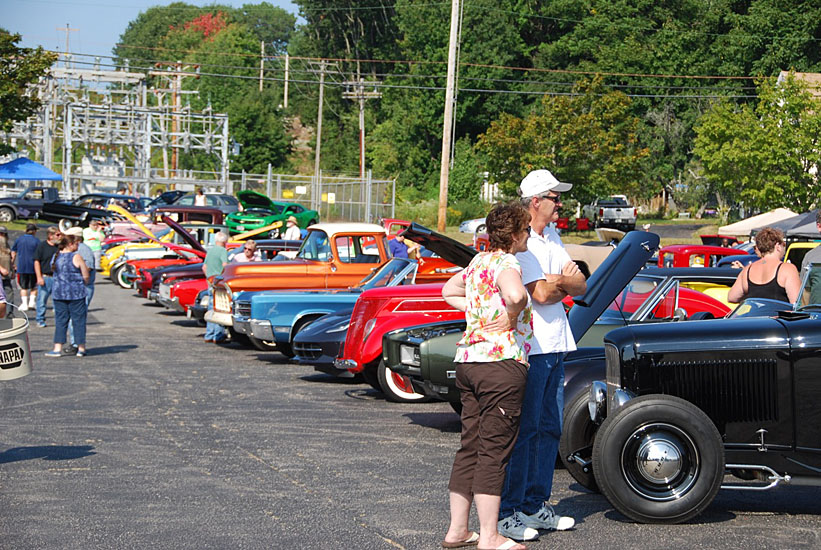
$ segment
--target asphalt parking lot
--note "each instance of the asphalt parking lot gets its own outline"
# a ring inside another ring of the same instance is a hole
[[[166,548],[437,549],[448,524],[447,481],[459,434],[459,419],[445,403],[394,405],[366,385],[335,379],[291,363],[279,354],[202,343],[203,330],[185,318],[150,305],[105,281],[99,284],[91,306],[87,357],[44,358],[54,333],[51,311],[46,329],[29,329],[35,371],[26,377],[0,385],[0,548]],[[820,490],[806,487],[787,487],[764,493],[722,491],[705,513],[689,524],[674,526],[637,525],[615,512],[602,496],[584,491],[564,470],[556,473],[554,501],[559,511],[576,516],[577,528],[563,533],[545,533],[533,549],[636,548],[821,548]]]

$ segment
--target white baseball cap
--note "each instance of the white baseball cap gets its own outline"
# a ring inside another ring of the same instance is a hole
[[[523,198],[537,196],[552,190],[558,193],[569,191],[573,184],[560,182],[551,172],[545,169],[533,170],[521,181],[520,188],[520,193]]]

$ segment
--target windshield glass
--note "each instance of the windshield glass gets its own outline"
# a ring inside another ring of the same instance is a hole
[[[415,267],[416,263],[412,260],[401,258],[393,258],[374,271],[358,284],[357,288],[367,289],[390,286],[401,274],[403,281],[396,281],[395,286],[406,284],[412,284],[416,269],[408,270],[409,265]]]
[[[637,275],[619,294],[608,307],[605,314],[610,310],[617,315],[620,310],[627,319],[633,315],[653,294],[658,286],[664,280],[659,278]],[[662,309],[669,305],[665,299],[659,304]],[[656,317],[664,317],[664,315],[656,315]]]
[[[297,253],[297,257],[305,260],[322,261],[330,261],[333,257],[328,236],[323,230],[314,230],[309,232]]]

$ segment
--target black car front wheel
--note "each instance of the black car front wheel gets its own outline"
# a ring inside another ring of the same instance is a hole
[[[636,521],[644,523],[678,523],[686,521],[701,513],[712,501],[720,487],[724,473],[724,454],[720,434],[708,416],[692,403],[676,397],[663,395],[648,395],[630,401],[605,420],[598,431],[593,449],[593,464],[595,479],[602,492],[618,511]]]
[[[564,418],[562,432],[559,447],[559,457],[567,470],[577,482],[590,491],[599,492],[591,463],[593,444],[598,426],[591,421],[588,405],[589,390],[585,389],[577,394],[564,408]],[[571,454],[575,457],[571,460]]]

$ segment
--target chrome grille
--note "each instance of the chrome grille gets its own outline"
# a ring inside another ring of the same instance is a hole
[[[217,288],[214,293],[214,310],[225,313],[232,313],[231,300],[232,302],[229,292],[222,288]]]
[[[294,342],[293,347],[296,354],[306,359],[318,359],[322,354],[322,349],[320,345],[313,343]]]
[[[250,301],[238,301],[234,303],[234,314],[240,317],[250,318],[251,314],[251,305]]]

